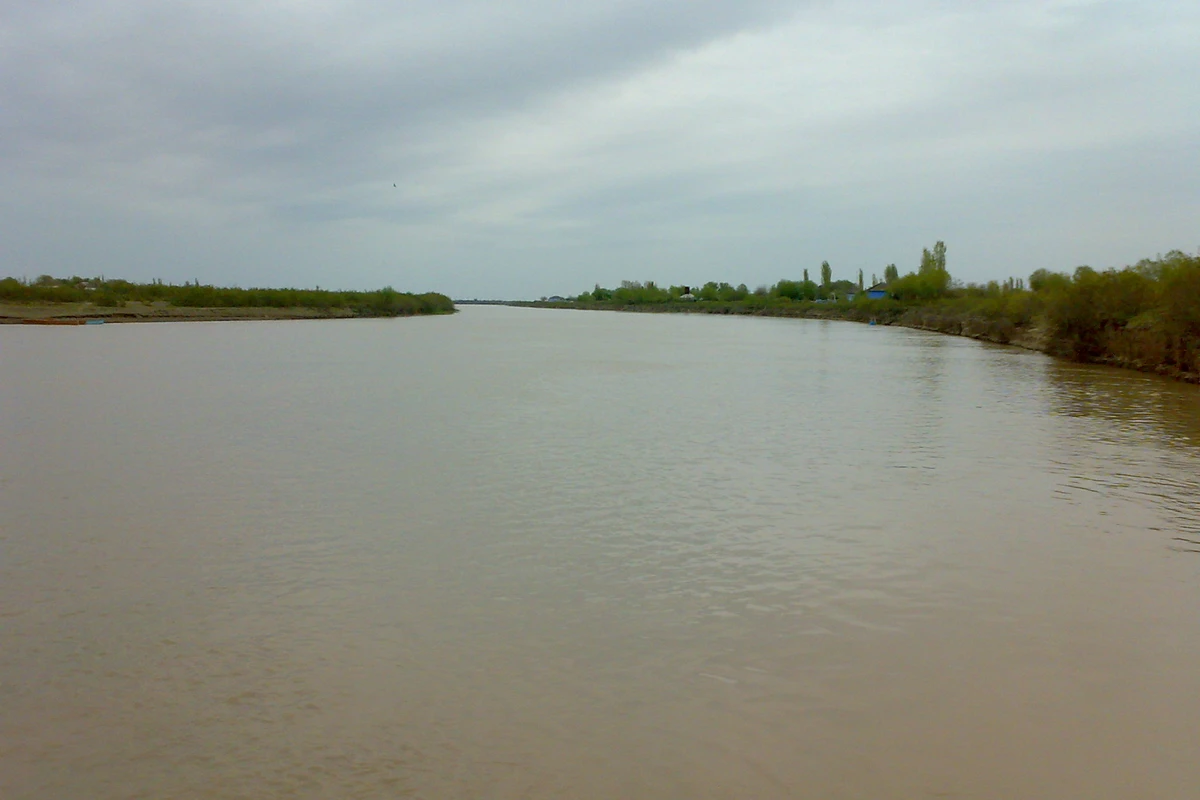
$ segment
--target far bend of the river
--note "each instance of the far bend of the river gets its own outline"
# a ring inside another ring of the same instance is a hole
[[[841,322],[468,307],[456,316],[389,320],[132,324],[63,328],[0,327],[0,796],[6,800],[154,798],[810,798],[832,799],[1197,798],[1200,787],[1200,389],[1140,374],[1072,365],[1024,351],[922,332]]]

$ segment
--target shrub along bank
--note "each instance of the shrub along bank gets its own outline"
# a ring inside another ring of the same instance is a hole
[[[41,277],[31,283],[9,277],[0,280],[0,303],[49,305],[73,303],[88,303],[99,308],[120,308],[131,302],[152,303],[163,302],[179,308],[298,308],[347,311],[357,316],[399,316],[453,312],[454,306],[449,297],[434,293],[415,294],[399,292],[389,287],[373,291],[339,291],[284,288],[280,289],[219,287],[197,283],[178,285],[156,282],[141,284],[120,280]]]

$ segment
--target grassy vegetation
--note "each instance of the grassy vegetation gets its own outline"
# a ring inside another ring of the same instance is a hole
[[[1097,270],[1084,266],[1066,274],[1039,270],[1028,278],[966,285],[953,281],[945,265],[945,247],[941,242],[923,253],[920,269],[902,276],[889,264],[884,298],[869,299],[860,282],[832,281],[826,267],[821,285],[807,279],[783,281],[753,291],[726,283],[709,283],[692,291],[683,286],[660,287],[652,282],[625,282],[614,290],[598,286],[566,303],[571,307],[841,318],[925,328],[1006,343],[1019,343],[1079,361],[1105,363],[1166,374],[1200,382],[1200,257],[1176,251],[1120,269]]]
[[[86,303],[105,308],[120,308],[131,302],[150,304],[162,302],[181,308],[303,308],[326,310],[337,309],[351,312],[357,316],[399,316],[453,312],[454,308],[450,298],[436,293],[415,294],[399,292],[389,287],[374,291],[335,291],[316,289],[279,289],[218,287],[199,283],[175,285],[158,281],[142,284],[121,280],[87,279],[76,277],[58,279],[45,275],[31,282],[10,278],[0,279],[0,304],[43,305]]]

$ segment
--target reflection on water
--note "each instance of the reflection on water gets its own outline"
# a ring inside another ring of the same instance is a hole
[[[1104,368],[1051,361],[1048,372],[1050,393],[1054,413],[1079,419],[1079,436],[1086,442],[1059,466],[1070,477],[1061,490],[1066,497],[1079,492],[1092,493],[1080,502],[1108,503],[1110,498],[1157,507],[1166,524],[1152,528],[1171,534],[1172,548],[1188,550],[1200,536],[1196,499],[1200,497],[1200,475],[1194,469],[1196,447],[1200,444],[1200,393],[1193,387],[1154,376],[1135,374]],[[1094,464],[1088,460],[1088,453],[1095,453]]]
[[[1200,447],[1200,394],[1194,386],[1186,385],[1156,376],[1056,361],[1049,364],[1047,375],[1056,413],[1101,421],[1097,432],[1107,430],[1111,435],[1154,440],[1161,443]]]
[[[1188,797],[1200,779],[1192,744],[1200,733],[1200,559],[1183,540],[1200,538],[1200,391],[1147,376],[1061,364],[1036,354],[922,332],[830,322],[471,308],[451,318],[303,323],[166,324],[69,330],[0,329],[0,797],[271,797]]]

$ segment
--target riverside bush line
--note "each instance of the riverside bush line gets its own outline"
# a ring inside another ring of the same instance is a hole
[[[744,285],[711,282],[693,290],[691,299],[685,299],[684,287],[625,281],[616,290],[597,287],[564,304],[570,307],[839,318],[919,327],[1004,343],[1017,342],[1072,360],[1115,365],[1159,373],[1200,383],[1200,256],[1176,251],[1120,269],[1097,270],[1083,265],[1071,273],[1037,270],[1028,279],[965,285],[951,280],[945,269],[945,246],[941,244],[924,252],[921,269],[888,282],[884,299],[869,299],[860,285],[847,281],[782,280],[771,287],[760,287],[751,293]]]
[[[196,283],[176,285],[159,282],[140,284],[122,280],[86,279],[76,277],[59,279],[44,275],[32,283],[9,277],[0,280],[0,303],[23,304],[89,303],[101,307],[120,307],[129,302],[153,303],[161,301],[177,307],[208,308],[240,308],[261,307],[284,308],[346,309],[359,316],[399,316],[453,312],[454,307],[449,297],[435,293],[414,294],[399,292],[389,287],[373,291],[336,291],[316,289],[282,289],[218,287]]]

